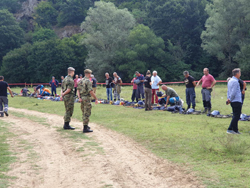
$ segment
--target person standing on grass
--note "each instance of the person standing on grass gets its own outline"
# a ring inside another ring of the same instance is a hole
[[[153,71],[153,76],[151,77],[152,87],[152,97],[151,102],[152,104],[156,103],[157,105],[158,101],[158,98],[157,93],[159,90],[159,86],[162,82],[161,78],[157,75],[157,71]],[[155,98],[155,103],[154,101]]]
[[[145,100],[144,93],[144,79],[145,81],[144,75],[141,74],[137,71],[135,72],[136,76],[137,76],[135,81],[137,80],[139,81],[137,85],[137,96],[139,101],[141,100]]]
[[[238,130],[238,122],[240,118],[242,107],[242,92],[240,88],[239,80],[241,75],[241,71],[239,68],[232,70],[233,76],[228,83],[227,101],[227,105],[230,103],[233,111],[233,115],[232,120],[228,128],[227,133],[230,134],[241,134]]]
[[[81,80],[78,75],[75,75],[74,83],[75,93],[75,97],[76,95],[78,82]]]
[[[211,113],[211,95],[212,89],[216,83],[216,81],[212,75],[210,73],[209,75],[209,70],[208,68],[204,68],[203,72],[204,74],[204,76],[198,81],[197,86],[198,87],[202,81],[202,90],[201,90],[203,102],[204,109],[203,113],[208,113],[209,116]]]
[[[133,83],[133,90],[131,99],[133,103],[134,101],[135,99],[137,103],[138,102],[137,89],[137,84],[133,82],[136,80],[136,75],[134,75],[134,77],[131,81],[132,85]]]
[[[106,87],[107,98],[108,102],[110,99],[112,102],[112,88],[111,83],[112,85],[113,80],[109,75],[109,73],[105,73],[105,77],[106,77],[105,81]]]
[[[144,80],[145,90],[145,111],[153,110],[152,109],[152,102],[151,104],[152,96],[152,91],[151,84],[152,86],[151,77],[151,73],[149,69],[146,74],[145,81]]]
[[[96,95],[97,83],[97,81],[93,74],[91,75],[92,81],[92,88],[95,95]],[[92,100],[94,100],[94,97],[92,97]]]
[[[64,78],[64,76],[61,76],[61,84],[63,82]]]
[[[10,115],[8,113],[8,103],[7,90],[8,90],[12,98],[14,97],[14,96],[7,82],[4,81],[4,76],[0,76],[0,117],[3,117],[5,113],[6,116]]]
[[[246,82],[240,79],[239,80],[240,87],[242,94],[241,92],[242,98],[242,105],[243,105],[245,97],[245,91],[247,90],[246,86]]]
[[[192,103],[192,107],[194,110],[196,105],[195,101],[196,95],[195,90],[196,84],[195,79],[191,76],[190,76],[188,71],[184,71],[183,73],[184,77],[185,77],[184,82],[186,86],[186,101],[188,106],[187,108],[188,110],[191,106],[191,102]]]
[[[53,75],[52,79],[49,84],[51,88],[52,95],[53,97],[55,92],[55,96],[57,94],[56,89],[58,87],[59,83],[55,78]]]
[[[113,83],[115,84],[114,91],[114,101],[119,100],[120,100],[121,87],[122,81],[120,77],[118,76],[116,72],[113,73],[114,78]]]
[[[62,84],[61,93],[61,97],[60,99],[64,101],[65,109],[64,124],[63,128],[67,130],[67,129],[74,130],[75,128],[70,126],[69,124],[71,120],[72,114],[73,116],[74,106],[74,82],[73,77],[75,73],[75,69],[73,67],[69,67],[68,70],[68,76],[63,80]]]
[[[95,100],[95,104],[98,104],[98,101],[96,96],[92,88],[92,84],[90,80],[92,71],[89,69],[84,70],[85,76],[78,84],[77,92],[80,103],[81,101],[81,105],[83,124],[83,133],[86,133],[93,132],[88,125],[89,123],[89,118],[91,114],[92,105],[91,104],[91,95]]]

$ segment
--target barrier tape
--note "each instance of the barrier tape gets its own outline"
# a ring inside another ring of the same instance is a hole
[[[32,86],[43,85],[47,86],[50,84],[48,83],[9,83],[9,85],[14,86]],[[184,84],[184,82],[182,81],[178,82],[164,82],[161,84]],[[227,81],[225,80],[216,80],[217,83],[227,83]],[[121,85],[125,86],[129,86],[133,84],[131,83],[122,83]],[[97,83],[97,85],[106,85],[106,83]],[[246,83],[250,83],[250,80],[245,80]],[[58,84],[61,85],[61,83]]]

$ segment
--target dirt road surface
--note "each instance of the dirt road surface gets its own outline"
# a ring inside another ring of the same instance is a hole
[[[61,129],[64,120],[61,116],[48,114],[22,109],[10,108],[10,117],[1,119],[12,124],[10,130],[17,136],[9,140],[13,151],[16,153],[17,159],[11,166],[11,170],[6,174],[17,178],[12,180],[10,187],[17,188],[109,188],[175,188],[190,188],[203,187],[192,174],[187,173],[184,168],[180,167],[165,160],[159,158],[129,138],[123,135],[96,124],[89,124],[94,132],[87,135],[90,139],[77,139],[66,137]],[[77,120],[73,120],[71,124],[77,128],[76,133],[82,134],[82,123]],[[32,119],[26,117],[26,115],[39,118],[46,118],[46,123],[36,122]],[[23,113],[23,117],[14,114]]]

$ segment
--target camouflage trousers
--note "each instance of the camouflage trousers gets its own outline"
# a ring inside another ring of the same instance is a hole
[[[74,108],[74,96],[73,94],[69,94],[65,96],[64,96],[63,100],[64,99],[65,110],[66,112],[65,111],[64,121],[66,122],[70,122],[71,118],[73,114]]]
[[[83,101],[81,103],[82,117],[83,121],[83,125],[88,125],[89,121],[89,117],[91,116],[91,111],[92,107],[91,102],[91,97],[87,96],[83,96],[81,97]]]

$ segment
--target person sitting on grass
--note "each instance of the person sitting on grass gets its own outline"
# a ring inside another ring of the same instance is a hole
[[[42,88],[41,89],[41,94],[39,95],[44,96],[50,96],[51,95],[51,91],[48,89],[44,87]]]
[[[163,85],[162,88],[165,92],[165,95],[162,96],[168,98],[166,99],[166,103],[165,107],[170,104],[171,105],[175,105],[177,101],[178,102],[179,101],[179,97],[175,90],[171,88],[166,86],[167,85]]]

